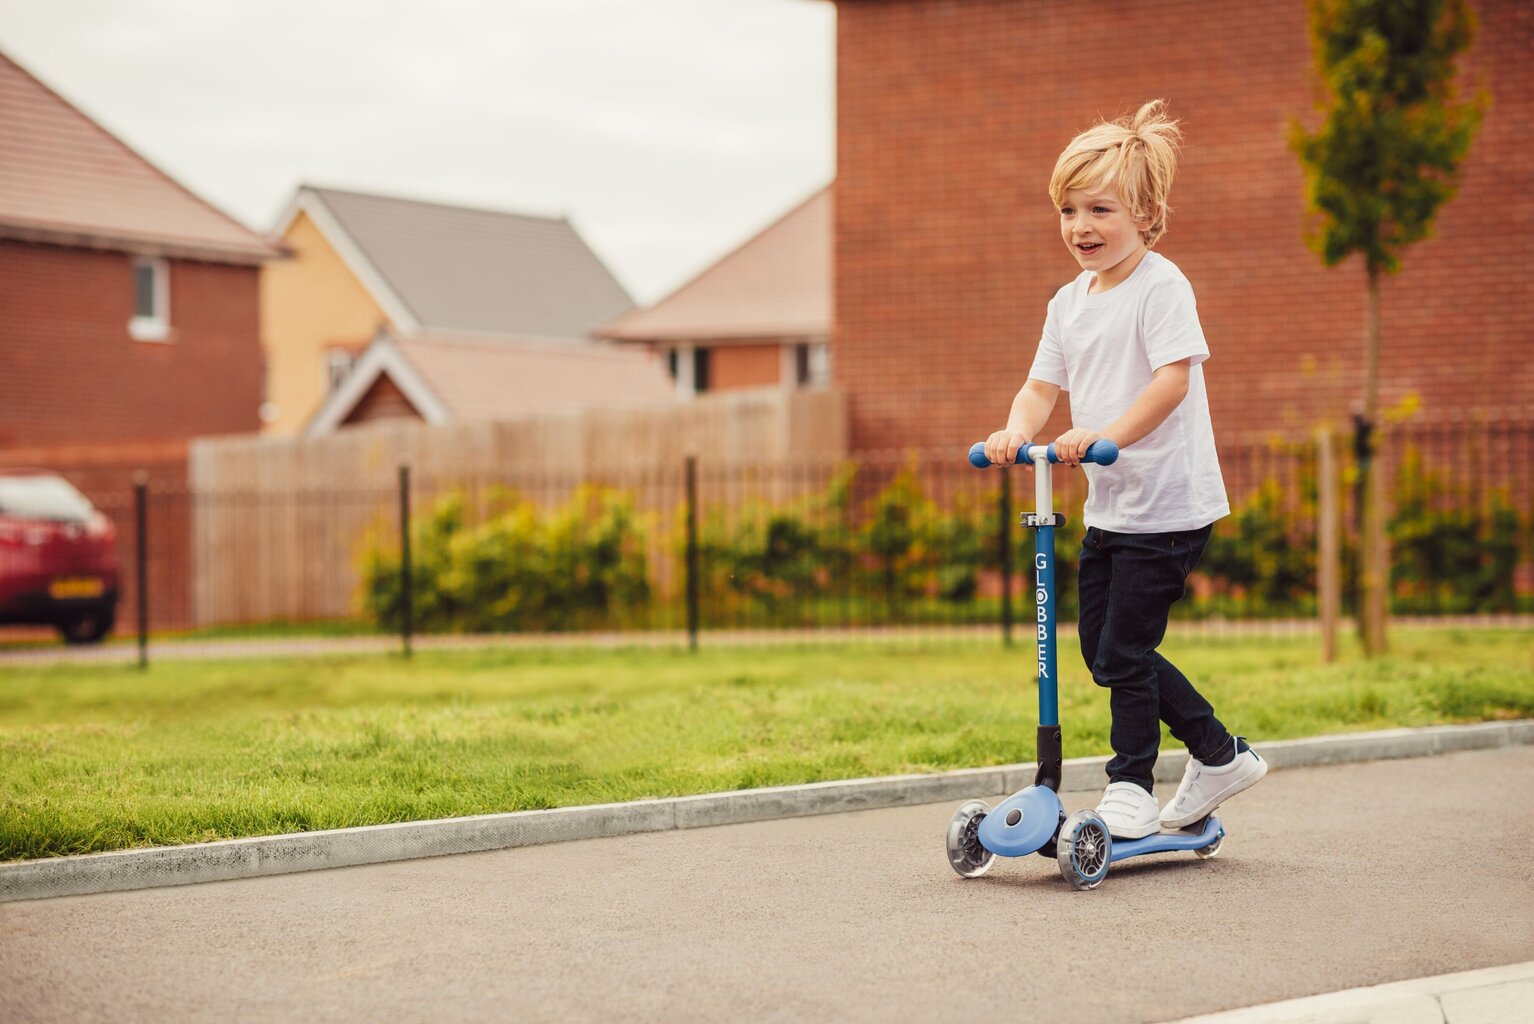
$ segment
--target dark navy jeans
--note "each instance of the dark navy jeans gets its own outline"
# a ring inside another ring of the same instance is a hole
[[[1096,683],[1109,689],[1111,717],[1110,742],[1115,754],[1106,767],[1111,782],[1131,781],[1151,792],[1161,732],[1160,722],[1166,722],[1172,735],[1186,745],[1191,755],[1206,763],[1227,762],[1233,740],[1207,701],[1175,666],[1156,651],[1165,634],[1170,607],[1184,595],[1187,577],[1196,565],[1211,535],[1211,525],[1195,530],[1148,534],[1123,534],[1090,527],[1084,539],[1078,574],[1080,612],[1078,630],[1082,653]]]

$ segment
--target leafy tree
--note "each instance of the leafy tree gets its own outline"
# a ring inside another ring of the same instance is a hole
[[[1306,172],[1308,199],[1321,224],[1311,241],[1326,266],[1336,265],[1355,252],[1362,255],[1367,275],[1367,327],[1362,421],[1372,457],[1378,445],[1376,430],[1380,337],[1379,288],[1381,274],[1398,271],[1404,249],[1429,234],[1435,214],[1456,192],[1458,167],[1465,158],[1489,101],[1483,90],[1467,102],[1457,102],[1455,60],[1472,41],[1476,22],[1466,0],[1310,0],[1310,25],[1317,66],[1326,86],[1325,121],[1314,134],[1294,123],[1291,142]],[[1363,468],[1363,607],[1360,619],[1365,649],[1370,655],[1384,652],[1387,567],[1381,487],[1370,482],[1371,468]]]

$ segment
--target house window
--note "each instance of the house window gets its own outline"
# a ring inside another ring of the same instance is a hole
[[[667,350],[667,366],[676,384],[676,394],[683,399],[689,399],[710,388],[710,350],[685,343],[681,343]]]
[[[166,341],[169,336],[169,271],[167,262],[163,259],[137,258],[133,263],[134,314],[129,324],[129,335],[137,341]]]
[[[329,391],[334,392],[340,387],[350,373],[355,364],[355,358],[354,354],[344,349],[329,349],[327,353],[326,371]]]
[[[795,346],[796,382],[799,387],[822,387],[829,384],[829,351],[827,343],[800,343]]]

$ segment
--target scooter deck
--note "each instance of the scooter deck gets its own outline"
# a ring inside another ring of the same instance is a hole
[[[1224,835],[1223,828],[1217,818],[1210,816],[1205,822],[1201,831],[1197,833],[1181,830],[1160,832],[1139,839],[1129,840],[1113,839],[1110,863],[1136,856],[1162,852],[1198,850],[1208,846]]]

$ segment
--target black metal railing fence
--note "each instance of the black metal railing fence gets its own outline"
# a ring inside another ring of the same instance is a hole
[[[147,588],[149,629],[203,637],[256,637],[625,632],[696,636],[716,631],[1009,630],[1028,614],[1027,535],[1016,518],[1032,506],[1032,480],[1023,469],[974,471],[960,450],[762,464],[715,463],[705,453],[668,464],[586,477],[516,471],[466,477],[434,473],[431,466],[402,467],[396,487],[286,491],[268,486],[214,491],[150,486],[144,496],[147,568],[141,575],[137,508],[131,486],[97,503],[117,524],[121,568],[120,637],[137,628],[141,586]],[[1386,432],[1378,462],[1389,483],[1393,612],[1418,615],[1517,613],[1534,610],[1534,423],[1501,422],[1395,426]],[[1317,438],[1284,437],[1225,444],[1220,454],[1233,514],[1221,521],[1177,615],[1182,619],[1287,623],[1316,616],[1318,466]],[[1058,535],[1060,617],[1075,616],[1074,570],[1081,537],[1082,474],[1056,469],[1056,507],[1069,517]],[[1343,611],[1350,611],[1356,566],[1358,457],[1346,435],[1334,438],[1340,499]]]

